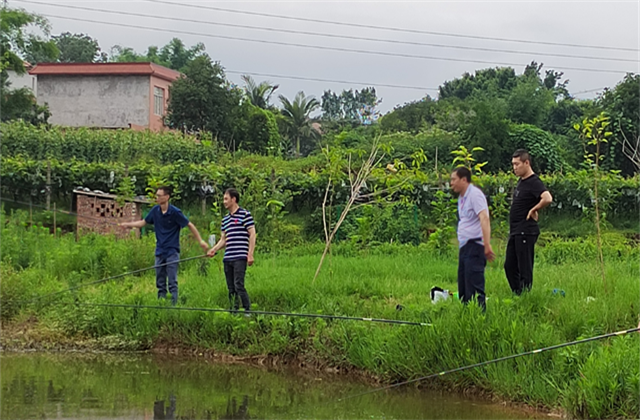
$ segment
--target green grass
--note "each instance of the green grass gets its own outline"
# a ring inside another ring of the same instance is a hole
[[[456,290],[456,258],[434,256],[426,246],[385,245],[362,250],[349,243],[336,246],[315,284],[312,280],[323,245],[311,244],[274,254],[259,254],[245,281],[255,310],[337,314],[431,322],[431,327],[396,326],[346,321],[258,316],[251,319],[225,314],[76,306],[73,301],[158,305],[152,272],[58,296],[49,306],[24,305],[23,300],[110,275],[153,265],[153,238],[117,241],[101,236],[85,236],[77,244],[72,234],[55,239],[45,229],[23,227],[19,219],[2,219],[1,297],[3,322],[19,322],[35,316],[40,324],[69,337],[117,337],[144,349],[159,343],[205,347],[236,355],[272,355],[320,361],[342,367],[357,367],[390,382],[414,378],[448,369],[581,338],[634,327],[638,322],[640,286],[638,279],[638,249],[617,233],[606,234],[607,292],[600,278],[593,240],[585,238],[566,240],[548,235],[540,240],[533,291],[520,297],[512,296],[502,269],[503,245],[497,243],[498,261],[487,266],[488,309],[485,315],[475,305],[465,307],[452,300],[434,306],[428,294],[433,285]],[[447,376],[426,385],[463,390],[473,386],[510,400],[554,408],[563,406],[570,415],[584,418],[637,417],[639,410],[638,336],[634,335],[571,347]],[[227,291],[219,259],[189,262],[180,268],[180,306],[227,307]],[[185,237],[182,257],[197,255],[200,251]],[[552,294],[554,288],[564,289],[566,298]]]

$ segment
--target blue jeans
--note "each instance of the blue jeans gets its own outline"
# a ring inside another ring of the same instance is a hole
[[[459,297],[465,305],[472,299],[477,296],[478,304],[486,311],[485,294],[485,274],[486,258],[484,254],[484,246],[476,242],[476,240],[471,240],[459,249],[458,282],[458,289]]]
[[[158,299],[166,298],[167,294],[167,278],[168,280],[168,287],[171,294],[172,304],[175,305],[178,300],[178,288],[177,277],[178,265],[177,261],[181,258],[178,252],[164,256],[156,256],[155,263],[156,266],[162,264],[175,262],[175,264],[170,264],[160,267],[156,267],[156,284],[158,291]]]

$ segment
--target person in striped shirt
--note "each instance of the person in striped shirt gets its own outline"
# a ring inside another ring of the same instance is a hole
[[[230,188],[224,192],[223,204],[229,212],[222,220],[221,237],[217,244],[208,251],[208,256],[213,257],[220,249],[225,248],[223,260],[225,275],[229,293],[229,298],[232,309],[239,310],[238,297],[245,311],[250,311],[251,307],[249,296],[244,285],[247,266],[251,266],[254,261],[254,252],[256,240],[255,224],[250,212],[239,206],[240,195],[236,189]]]

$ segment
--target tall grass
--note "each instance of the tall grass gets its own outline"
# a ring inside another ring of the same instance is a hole
[[[363,369],[390,383],[524,351],[636,326],[639,312],[638,250],[613,233],[609,234],[605,256],[611,286],[606,294],[599,279],[592,240],[548,238],[539,247],[532,291],[519,297],[512,296],[501,266],[502,255],[486,269],[487,311],[485,315],[475,306],[464,307],[453,299],[433,306],[428,295],[433,285],[456,290],[456,257],[435,257],[423,246],[386,245],[362,251],[348,244],[336,246],[332,257],[315,283],[311,283],[322,244],[311,244],[277,254],[258,254],[255,265],[248,270],[246,282],[255,310],[320,313],[412,320],[432,323],[429,327],[374,325],[370,323],[259,316],[250,319],[224,314],[78,306],[74,302],[119,303],[157,305],[153,272],[56,296],[51,305],[26,305],[23,301],[84,282],[153,265],[153,240],[148,238],[116,241],[107,237],[85,236],[77,243],[71,234],[55,238],[39,227],[26,228],[19,217],[2,218],[1,302],[4,323],[36,317],[40,324],[73,338],[118,337],[145,349],[161,343],[205,347],[237,355],[272,355],[320,361],[339,367]],[[446,376],[425,385],[463,390],[472,386],[511,400],[550,407],[564,407],[570,414],[582,418],[637,417],[639,413],[638,336],[616,338],[522,358]],[[227,291],[219,259],[188,262],[179,268],[180,306],[227,307]],[[189,240],[184,240],[183,258],[201,253]],[[564,290],[565,296],[553,292],[554,288]]]

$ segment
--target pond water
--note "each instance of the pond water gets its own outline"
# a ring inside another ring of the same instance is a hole
[[[369,385],[338,375],[319,375],[313,372],[278,370],[235,364],[222,364],[203,359],[131,354],[81,354],[3,353],[0,357],[0,418],[5,419],[279,419],[515,419],[547,417],[542,414],[533,414],[495,404],[448,394],[405,387],[338,401],[341,398],[375,389]]]

